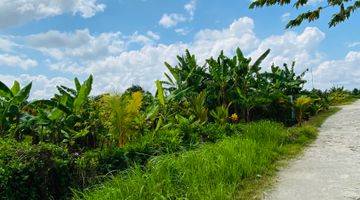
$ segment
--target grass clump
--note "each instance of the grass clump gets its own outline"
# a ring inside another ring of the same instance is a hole
[[[146,170],[143,171],[140,167],[136,167],[118,176],[97,188],[76,194],[76,199],[178,199],[237,199],[246,198],[245,194],[239,193],[239,191],[245,190],[249,187],[248,180],[258,180],[264,175],[274,171],[274,163],[286,153],[285,146],[297,143],[300,140],[309,140],[315,136],[316,130],[309,127],[303,127],[290,130],[277,123],[268,121],[263,121],[244,125],[238,125],[241,134],[226,138],[220,142],[213,144],[207,144],[197,149],[177,154],[156,157],[149,162]]]

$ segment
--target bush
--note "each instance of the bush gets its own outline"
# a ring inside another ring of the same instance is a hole
[[[100,149],[86,152],[78,158],[76,159],[74,169],[75,167],[74,181],[76,182],[76,186],[85,187],[95,183],[100,180],[102,176],[107,175],[105,174],[116,172],[120,170],[126,169],[129,165],[123,149],[115,147],[116,148],[112,148]]]
[[[71,174],[69,168],[69,155],[67,151],[54,145],[48,144],[30,145],[24,142],[20,143],[7,139],[2,139],[0,142],[0,196],[1,196],[7,199],[47,199],[52,198],[57,199],[64,198],[66,194],[69,194],[68,187],[71,181]]]
[[[130,162],[143,165],[147,162],[149,158],[159,155],[164,154],[171,153],[182,150],[182,140],[180,130],[176,129],[166,129],[147,133],[143,136],[139,138],[135,141],[125,146],[126,155]]]
[[[206,142],[216,142],[226,137],[227,136],[231,136],[235,134],[240,134],[239,129],[236,128],[236,125],[231,124],[227,124],[223,126],[222,126],[219,124],[214,123],[210,123],[201,127],[200,132],[201,141]]]
[[[201,143],[210,142],[216,142],[224,138],[235,134],[239,134],[239,131],[236,127],[236,125],[227,124],[223,126],[215,123],[210,123],[203,125],[196,126],[188,125],[183,125],[178,128],[168,129],[164,129],[145,134],[144,136],[140,137],[135,141],[129,144],[125,148],[126,156],[131,163],[136,164],[145,165],[146,163],[151,157],[156,156],[178,152],[184,150],[193,149]]]
[[[25,142],[19,142],[9,139],[2,139],[0,142],[0,196],[9,199],[67,199],[71,193],[70,188],[82,188],[93,184],[103,176],[113,171],[122,170],[128,167],[128,162],[123,149],[117,148],[89,151],[81,155],[71,154],[66,150],[55,145],[43,143],[36,145],[32,145]]]

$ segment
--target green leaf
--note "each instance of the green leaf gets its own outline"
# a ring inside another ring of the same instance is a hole
[[[75,139],[79,138],[84,137],[90,133],[91,132],[86,129],[84,129],[80,131],[79,132],[71,130],[71,132],[74,136],[73,135],[73,139]]]
[[[18,92],[15,96],[16,97],[14,97],[17,102],[21,103],[27,100],[30,94],[31,89],[32,85],[32,83],[30,83],[27,85]]]
[[[13,97],[12,91],[2,82],[0,80],[0,96],[4,97],[8,97],[9,98]]]
[[[49,106],[53,108],[57,108],[64,112],[68,114],[71,114],[71,111],[65,106],[56,101],[50,100],[35,100],[37,101],[33,101],[30,105],[31,106],[33,106],[37,108],[45,106]]]
[[[158,80],[154,83],[156,83],[157,91],[157,98],[162,106],[165,106],[165,97],[164,90],[162,84],[160,80]]]
[[[91,74],[88,79],[81,85],[79,92],[76,97],[74,101],[74,107],[73,107],[75,112],[79,111],[82,106],[86,100],[87,100],[92,88],[93,77]]]
[[[13,85],[11,89],[12,94],[15,95],[20,91],[20,85],[18,81],[14,81]]]
[[[146,119],[153,119],[155,115],[156,116],[158,113],[159,109],[158,105],[156,105],[151,107],[150,106],[149,110],[146,115]]]
[[[79,92],[81,88],[81,85],[78,79],[79,78],[75,78],[74,80],[77,92],[78,91]]]
[[[268,55],[270,53],[270,49],[267,50],[254,62],[253,67],[258,68],[262,62]]]
[[[58,107],[57,105],[56,109],[55,107],[51,113],[50,112],[49,119],[53,120],[57,120],[58,119],[63,115],[64,111],[59,108]],[[63,95],[65,96],[62,96],[59,103],[63,105],[66,105],[67,100],[69,96],[67,95]]]
[[[175,81],[179,81],[180,77],[179,78],[179,74],[176,68],[172,67],[171,65],[166,62],[165,61],[165,65],[173,77],[174,77]]]
[[[158,131],[161,127],[163,122],[162,118],[159,118],[159,119],[156,126],[155,131]]]

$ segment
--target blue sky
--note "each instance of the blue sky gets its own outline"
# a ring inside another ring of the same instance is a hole
[[[216,56],[222,49],[230,56],[236,47],[240,47],[246,55],[256,57],[268,48],[273,51],[263,64],[264,71],[273,63],[278,65],[296,60],[298,72],[308,68],[313,71],[306,76],[308,80],[314,79],[314,86],[323,89],[336,85],[343,85],[348,88],[360,87],[360,14],[355,12],[348,21],[334,28],[329,29],[327,23],[333,10],[329,9],[322,16],[320,20],[313,23],[305,23],[299,27],[288,30],[284,29],[286,22],[301,11],[316,7],[322,0],[314,0],[302,10],[298,11],[289,6],[248,10],[249,1],[237,0],[124,0],[60,0],[56,1],[46,0],[13,0],[0,4],[0,80],[8,84],[17,79],[24,83],[33,81],[34,87],[32,98],[43,98],[52,96],[57,84],[71,85],[75,76],[83,79],[90,74],[95,75],[94,94],[112,91],[121,91],[134,84],[139,84],[150,91],[154,89],[154,80],[161,78],[165,69],[163,62],[176,63],[176,55],[182,53],[187,48],[199,58],[199,64],[211,56]],[[308,86],[312,87],[312,81]]]

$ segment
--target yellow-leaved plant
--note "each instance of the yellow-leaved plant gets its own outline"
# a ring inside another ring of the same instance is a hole
[[[106,106],[107,112],[103,112],[108,116],[104,116],[108,121],[108,123],[110,134],[114,140],[117,140],[117,144],[119,147],[123,147],[131,137],[134,133],[133,124],[134,119],[138,116],[142,104],[143,96],[142,92],[135,92],[130,95],[112,95],[104,96],[104,102]]]
[[[306,111],[311,105],[313,101],[312,98],[308,97],[304,95],[296,99],[294,103],[294,106],[296,110],[296,118],[299,125],[301,125],[303,121],[304,117],[304,115]]]

